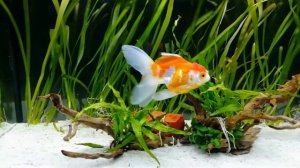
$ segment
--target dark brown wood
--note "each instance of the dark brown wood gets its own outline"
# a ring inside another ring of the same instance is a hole
[[[79,117],[75,120],[77,120],[77,122],[81,123],[96,129],[100,129],[106,132],[110,135],[113,136],[112,125],[111,118],[94,118],[89,116],[85,114],[81,114],[78,116],[77,117],[78,112],[72,109],[66,107],[62,104],[61,97],[59,94],[51,93],[49,94],[44,96],[40,96],[39,98],[51,100],[56,109],[62,113],[72,118]]]
[[[63,155],[74,158],[78,158],[93,159],[104,158],[108,159],[115,158],[123,154],[125,152],[121,149],[116,151],[115,151],[111,153],[97,153],[91,154],[76,152],[67,151],[63,150],[61,151]]]

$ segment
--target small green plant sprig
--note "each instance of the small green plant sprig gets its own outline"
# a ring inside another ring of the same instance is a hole
[[[199,100],[202,104],[202,106],[207,113],[208,116],[213,117],[225,117],[232,116],[242,109],[246,100],[251,98],[251,97],[259,94],[259,92],[252,91],[240,90],[232,91],[231,89],[227,88],[222,84],[224,83],[218,84],[214,84],[213,82],[209,82],[199,88],[200,93],[196,93],[196,91],[191,92],[192,95]]]

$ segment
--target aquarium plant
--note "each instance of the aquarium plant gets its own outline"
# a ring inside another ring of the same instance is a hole
[[[121,92],[121,96],[127,101],[131,91],[137,80],[125,62],[120,49],[122,44],[132,44],[142,48],[153,58],[159,57],[157,52],[161,51],[179,54],[191,61],[201,63],[209,69],[210,74],[217,83],[222,83],[230,89],[246,89],[263,90],[272,89],[286,80],[290,71],[293,61],[299,51],[298,43],[299,39],[299,10],[295,1],[257,1],[251,0],[233,3],[227,0],[219,2],[209,1],[196,1],[176,2],[172,0],[166,1],[93,1],[89,0],[84,2],[76,0],[53,1],[53,8],[56,13],[56,20],[49,32],[49,44],[42,59],[40,70],[32,72],[32,50],[36,46],[32,46],[32,22],[30,18],[31,3],[26,0],[23,1],[24,23],[24,37],[22,29],[5,1],[1,0],[0,4],[11,22],[17,38],[24,66],[25,80],[24,97],[27,107],[27,122],[32,123],[38,123],[46,114],[42,110],[47,106],[42,102],[36,100],[38,95],[43,95],[52,91],[61,91],[68,102],[68,107],[79,109],[76,99],[80,97],[88,97],[100,100],[109,100],[111,96],[107,83],[112,85]],[[186,96],[179,96],[168,101],[157,104],[158,108],[176,112],[189,108],[184,102]],[[179,14],[173,9],[182,3],[191,6],[193,10]],[[36,77],[36,72],[40,72],[37,79],[33,81],[32,75]],[[289,38],[289,46],[285,41]],[[238,5],[242,8],[233,8]]]
[[[3,97],[2,92],[0,88],[0,125],[1,127],[1,123],[5,121],[6,121],[4,105],[3,104],[3,100],[2,95]]]

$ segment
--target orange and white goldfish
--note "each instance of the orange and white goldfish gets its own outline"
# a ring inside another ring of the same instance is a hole
[[[161,53],[161,57],[160,57],[154,61],[144,51],[137,47],[129,45],[123,45],[122,50],[127,63],[131,65],[134,69],[140,72],[142,76],[140,83],[134,87],[132,95],[130,100],[132,104],[141,106],[142,107],[146,106],[152,99],[159,101],[173,97],[179,94],[183,94],[197,88],[201,85],[209,81],[210,77],[205,67],[199,64],[189,62],[183,58],[179,55],[170,53]],[[156,93],[157,88],[160,84],[165,84],[167,88]]]

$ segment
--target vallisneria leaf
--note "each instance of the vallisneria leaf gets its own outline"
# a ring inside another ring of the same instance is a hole
[[[57,113],[57,110],[53,107],[51,107],[45,115],[46,115],[46,122],[48,125]]]
[[[170,127],[165,125],[159,121],[153,121],[155,122],[151,122],[144,125],[151,127],[153,129],[155,129],[159,131],[164,132],[175,134],[185,135],[189,135],[190,134],[184,131],[173,128]]]
[[[222,114],[229,114],[227,113],[232,114],[234,112],[236,112],[242,109],[241,105],[239,104],[231,104],[227,105],[218,109],[212,113],[211,112],[210,116],[214,116]]]
[[[130,143],[131,143],[136,139],[135,135],[131,132],[129,132],[121,142],[112,148],[106,151],[107,152],[112,152],[116,150],[120,149],[126,146]]]
[[[158,164],[160,164],[159,160],[156,157],[149,149],[144,139],[142,132],[142,126],[139,121],[133,118],[131,120],[132,127],[136,137],[138,141],[140,146],[154,159],[156,160]]]
[[[76,116],[74,120],[76,121],[82,114],[85,114],[83,113],[89,110],[96,109],[94,110],[101,108],[106,108],[116,110],[123,110],[123,108],[117,105],[110,103],[102,102],[98,102],[100,103],[95,103],[88,106],[82,109]]]
[[[144,127],[142,127],[142,133],[146,136],[152,140],[155,140],[157,137],[152,131]]]
[[[126,105],[123,99],[120,95],[120,92],[113,88],[113,86],[108,83],[108,87],[112,90],[114,95],[117,99],[121,107],[122,108],[126,109]]]
[[[65,74],[61,77],[69,79],[77,83],[83,87],[88,94],[90,94],[89,91],[88,87],[80,80],[72,76]]]
[[[231,91],[236,94],[242,99],[248,99],[255,96],[262,94],[261,92],[248,90],[233,90],[235,91]]]
[[[59,132],[64,133],[64,130],[62,128],[58,128],[56,124],[56,122],[53,122],[54,129]]]
[[[103,102],[98,102],[100,103],[95,103],[88,106],[82,109],[81,112],[82,112],[93,109],[97,109],[103,107],[101,108],[106,108],[116,110],[120,110],[124,109],[120,106],[115,104]]]
[[[90,143],[77,143],[77,145],[81,145],[86,146],[93,148],[103,148],[104,146],[98,144]]]

